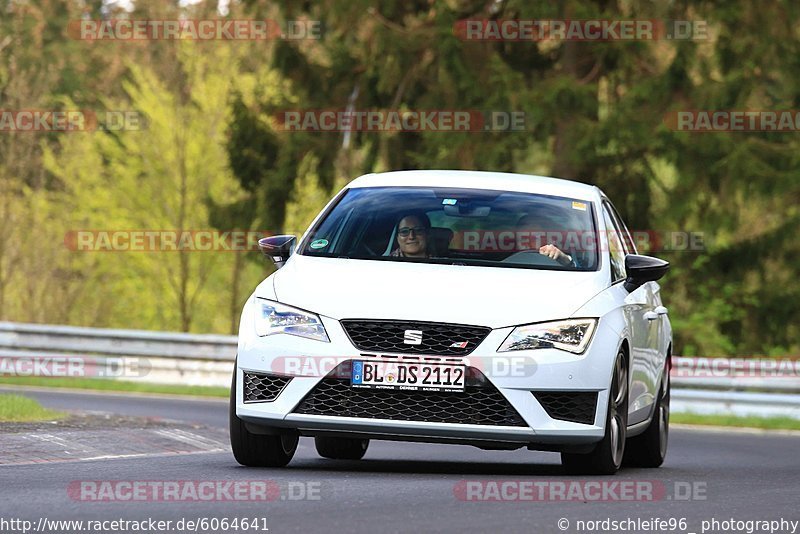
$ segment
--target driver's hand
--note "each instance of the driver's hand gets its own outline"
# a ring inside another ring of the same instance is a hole
[[[557,247],[551,244],[548,244],[540,247],[539,252],[540,254],[545,255],[554,260],[564,265],[568,265],[572,260],[568,255],[563,252]]]

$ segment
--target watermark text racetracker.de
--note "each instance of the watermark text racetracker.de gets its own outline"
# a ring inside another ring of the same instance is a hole
[[[7,534],[15,533],[26,534],[33,532],[41,533],[88,532],[95,534],[129,532],[240,532],[269,532],[269,525],[267,517],[198,517],[163,520],[150,517],[138,519],[101,519],[73,520],[55,519],[42,516],[36,520],[0,517],[0,532]]]
[[[554,227],[536,228],[526,228],[524,225],[516,228],[455,230],[449,244],[449,249],[466,252],[516,252],[537,249],[546,245],[553,245],[564,251],[584,252],[603,251],[617,244],[615,232],[584,230],[565,230]],[[671,231],[635,230],[630,233],[630,241],[640,250],[653,251],[703,251],[707,246],[705,233],[693,231]]]
[[[702,20],[616,19],[587,19],[583,20],[569,19],[465,19],[454,23],[453,33],[460,39],[466,41],[629,41],[656,40],[708,40],[708,23]]]
[[[14,356],[0,356],[0,376],[23,377],[81,378],[138,378],[148,375],[153,367],[148,359],[140,357],[108,357],[72,355],[16,355]]]
[[[163,229],[80,229],[67,231],[64,236],[64,244],[70,250],[76,252],[174,252],[205,251],[259,251],[258,240],[275,234],[274,232],[249,230]],[[462,252],[515,252],[536,249],[546,245],[553,245],[564,251],[589,252],[606,250],[616,234],[587,230],[540,229],[510,228],[455,230],[447,246],[450,250]],[[631,243],[641,251],[704,251],[708,245],[705,233],[693,231],[659,231],[648,230],[630,232]]]
[[[800,359],[792,358],[704,358],[684,357],[675,359],[672,361],[671,376],[681,378],[758,378],[781,379],[795,379],[800,378]]]
[[[522,111],[506,110],[485,111],[462,109],[417,110],[409,109],[388,110],[380,109],[340,109],[304,110],[297,109],[278,112],[273,117],[273,125],[277,131],[292,132],[457,132],[505,132],[524,131],[528,129],[526,113]]]
[[[273,234],[265,231],[237,230],[151,230],[147,229],[131,230],[114,229],[100,230],[69,230],[64,237],[64,244],[70,250],[76,252],[174,252],[227,251],[231,252],[259,250],[258,240]]]
[[[170,19],[115,19],[101,20],[83,19],[70,21],[67,33],[72,39],[87,41],[135,41],[158,40],[229,41],[303,40],[320,40],[324,32],[322,22],[318,20],[289,20],[283,23],[270,19]]]
[[[795,133],[800,131],[800,110],[718,110],[680,110],[667,113],[664,119],[665,124],[674,131],[707,133],[720,132],[786,132]]]
[[[707,483],[703,481],[620,480],[524,480],[502,479],[500,480],[462,480],[454,485],[453,492],[457,500],[469,502],[518,502],[652,502],[675,501],[705,501],[707,497]]]
[[[77,480],[70,482],[67,488],[67,495],[74,501],[100,503],[127,502],[149,502],[172,503],[203,502],[238,502],[309,501],[319,501],[330,496],[332,492],[332,486],[321,481],[302,481],[262,479],[260,480]]]
[[[270,361],[268,371],[279,375],[301,377],[324,377],[347,378],[351,377],[353,360],[357,360],[381,366],[381,375],[403,377],[402,367],[415,364],[424,364],[427,360],[410,356],[404,357],[402,363],[393,359],[363,354],[359,356],[313,356],[307,355],[277,356]],[[536,360],[528,356],[495,354],[489,357],[474,356],[474,355],[458,357],[456,364],[466,366],[466,377],[478,379],[479,374],[491,378],[526,378],[534,375],[537,368]],[[454,363],[445,359],[436,363]],[[398,379],[397,385],[401,385],[402,380]]]
[[[138,131],[147,129],[146,115],[134,110],[109,110],[105,111],[83,110],[27,109],[16,110],[10,109],[0,109],[0,133],[57,132],[61,133],[103,131],[113,132],[126,131]]]

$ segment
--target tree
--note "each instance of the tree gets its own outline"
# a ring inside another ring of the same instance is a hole
[[[123,83],[132,107],[147,116],[146,130],[97,135],[63,143],[59,155],[49,155],[47,169],[69,186],[74,198],[80,198],[84,213],[92,213],[92,207],[104,206],[84,221],[100,229],[165,230],[180,233],[209,229],[210,205],[233,202],[241,197],[241,192],[229,169],[225,149],[226,133],[230,118],[229,98],[234,89],[229,66],[237,60],[229,47],[219,47],[199,53],[192,44],[182,42],[177,54],[185,85],[182,93],[174,94],[151,72],[134,65],[130,67],[130,81]],[[116,298],[116,315],[127,309],[142,322],[189,331],[200,321],[204,330],[218,328],[225,318],[215,313],[224,296],[216,293],[222,283],[223,264],[232,264],[233,254],[181,250],[177,252],[147,252],[112,254],[116,268],[127,274]],[[79,149],[76,145],[89,145],[84,150],[102,161],[94,178],[88,177],[80,164],[70,165]]]

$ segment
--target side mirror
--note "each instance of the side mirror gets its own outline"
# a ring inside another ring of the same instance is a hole
[[[258,245],[264,255],[268,257],[275,264],[278,269],[282,267],[285,262],[293,252],[296,242],[296,236],[292,235],[279,235],[262,238],[258,241]]]
[[[669,269],[669,262],[653,257],[641,255],[629,254],[625,256],[625,266],[627,277],[624,283],[624,288],[630,293],[645,283],[651,281],[655,281],[663,277]]]

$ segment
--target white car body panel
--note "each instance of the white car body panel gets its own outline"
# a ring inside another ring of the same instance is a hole
[[[477,324],[497,328],[567,317],[584,304],[587,295],[595,295],[604,289],[595,272],[538,271],[532,282],[532,270],[468,266],[460,266],[311,257],[295,255],[273,276],[274,292],[280,302],[338,319],[349,318],[364,318],[433,321],[463,324]],[[569,292],[564,292],[565,285],[571,287]]]
[[[238,384],[242,384],[242,372],[289,374],[294,377],[274,402],[244,403],[241,387],[236,393],[236,415],[255,425],[296,428],[302,431],[337,430],[391,439],[454,440],[565,445],[597,442],[602,438],[614,361],[623,342],[629,346],[630,370],[629,426],[648,421],[662,376],[672,333],[666,314],[649,321],[643,315],[661,305],[659,284],[650,281],[629,294],[621,282],[612,284],[604,219],[599,214],[595,217],[601,236],[601,259],[597,271],[587,272],[408,263],[292,255],[281,269],[259,284],[245,305],[240,326],[237,364]],[[485,371],[505,355],[524,358],[531,370],[523,376],[488,376],[491,382],[526,421],[528,428],[320,416],[292,413],[305,396],[322,380],[330,367],[289,372],[280,362],[289,355],[333,362],[365,358],[350,340],[339,321],[343,319],[394,319],[484,326],[493,329],[467,358]],[[604,196],[597,187],[564,180],[523,175],[461,171],[402,171],[362,176],[349,184],[346,188],[374,187],[435,186],[527,192],[573,198],[591,203],[597,211]],[[550,348],[498,354],[497,349],[516,325],[589,316],[600,320],[592,339],[582,355]],[[329,343],[283,334],[260,337],[255,334],[254,303],[256,298],[268,299],[318,314],[330,339]],[[597,391],[597,411],[592,425],[552,419],[531,393],[538,390]],[[313,226],[342,193],[338,193],[314,221]]]

